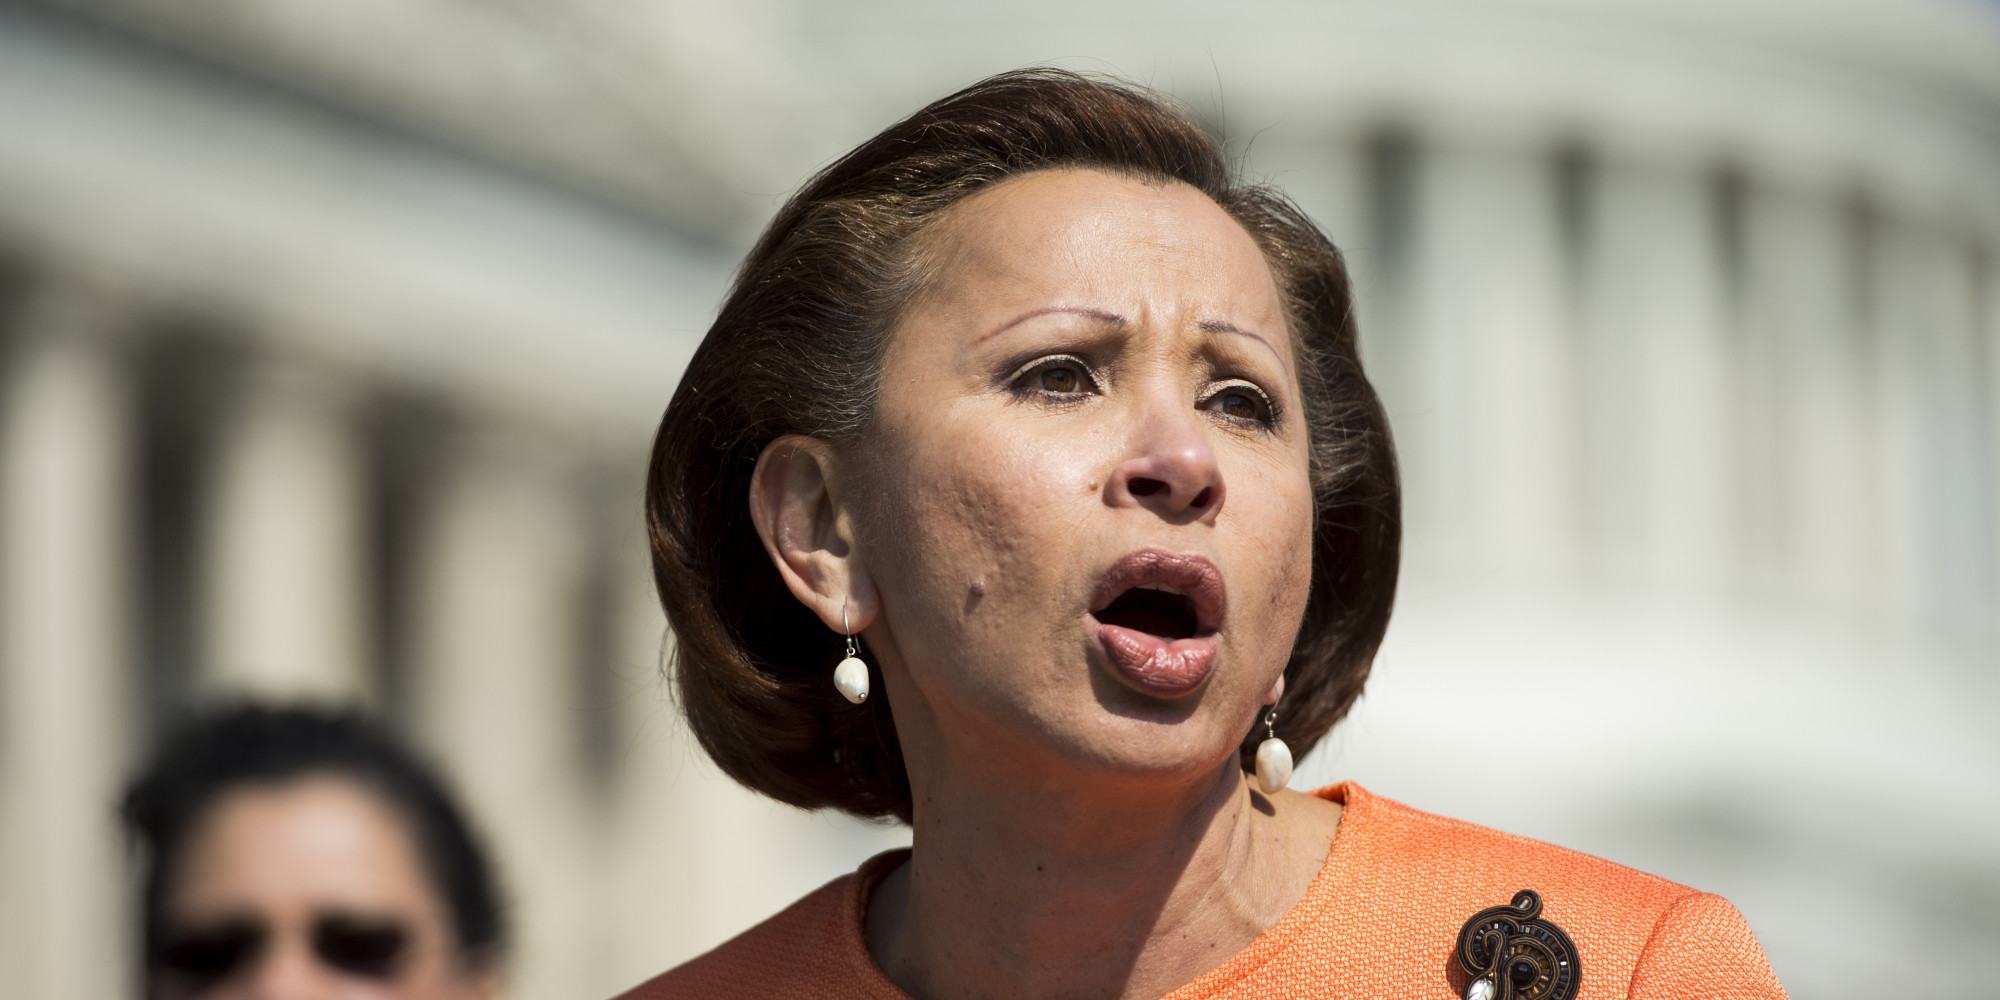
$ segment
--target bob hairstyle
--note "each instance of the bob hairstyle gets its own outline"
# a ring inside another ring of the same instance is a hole
[[[1385,414],[1360,365],[1349,280],[1339,251],[1294,204],[1268,188],[1237,183],[1215,142],[1181,108],[1133,86],[1051,68],[1000,73],[932,104],[867,141],[814,176],[786,203],[751,251],[665,412],[651,455],[645,502],[655,582],[675,635],[672,670],[679,702],[697,739],[725,773],[750,788],[795,806],[911,820],[911,793],[888,699],[850,706],[828,681],[843,642],[786,589],[749,517],[749,485],[761,451],[780,436],[798,434],[845,444],[867,433],[889,336],[925,279],[924,235],[954,204],[1007,178],[1051,169],[1088,169],[1186,184],[1209,196],[1247,230],[1262,250],[1286,301],[1299,362],[1316,510],[1310,595],[1288,664],[1276,727],[1300,756],[1310,750],[1357,699],[1388,622],[1399,569],[1399,479]],[[1243,740],[1241,760],[1251,763],[1261,725]]]

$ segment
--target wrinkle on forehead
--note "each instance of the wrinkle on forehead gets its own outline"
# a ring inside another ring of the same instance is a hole
[[[945,276],[971,269],[989,271],[991,278],[1027,282],[1047,280],[1045,275],[1019,265],[1040,255],[1062,257],[1080,266],[1104,252],[1103,231],[1120,225],[1118,215],[1144,219],[1143,226],[1168,226],[1185,236],[1191,228],[1188,217],[1160,205],[1160,201],[1180,193],[1195,195],[1229,225],[1261,265],[1260,277],[1274,297],[1276,329],[1290,334],[1290,315],[1272,263],[1249,230],[1206,194],[1183,183],[1083,166],[1038,171],[1005,179],[949,208],[923,238],[924,284],[903,315],[918,313],[952,285]],[[1023,224],[1018,218],[1002,222],[1000,232],[980,231],[979,222],[994,217],[1023,182],[1049,175],[1076,175],[1088,173],[1138,186],[1148,198],[1099,194],[1101,209],[1060,229]],[[1123,326],[1131,321],[1117,309],[1078,299],[1073,290],[1066,290],[1069,301],[1034,307],[974,336],[975,345],[1040,316],[1063,313]],[[1225,256],[1212,253],[1189,259],[1204,242],[1149,231],[1128,244],[1145,252],[1180,258],[1200,269],[1181,272],[1204,278]],[[1288,376],[1293,372],[1292,358],[1276,341],[1276,334],[1212,315],[1193,324],[1201,333],[1245,335],[1265,345]],[[1173,269],[1186,265],[1160,259],[1159,264]]]

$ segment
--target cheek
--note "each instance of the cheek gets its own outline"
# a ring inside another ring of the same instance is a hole
[[[400,990],[392,995],[413,997],[453,997],[474,995],[477,978],[462,962],[447,927],[430,928],[395,984]]]
[[[1248,489],[1232,490],[1232,501],[1243,500],[1235,511],[1241,531],[1233,543],[1245,561],[1238,576],[1248,585],[1243,594],[1255,625],[1251,640],[1281,661],[1288,655],[1310,595],[1313,549],[1314,503],[1309,483],[1303,474],[1285,469],[1247,483]]]
[[[868,548],[868,565],[899,619],[921,616],[931,629],[955,619],[961,628],[981,628],[1003,609],[1065,601],[1079,584],[1071,579],[1089,507],[1097,505],[1102,478],[1088,441],[1052,442],[1046,432],[1024,433],[992,419],[954,419],[950,416],[884,428],[873,452],[871,479],[881,491],[881,503],[866,505],[860,532]]]

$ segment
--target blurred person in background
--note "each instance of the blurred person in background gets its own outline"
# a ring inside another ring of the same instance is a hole
[[[1164,97],[1050,69],[999,75],[932,105],[835,161],[791,199],[755,246],[666,411],[653,454],[647,503],[656,580],[676,636],[674,676],[691,728],[724,772],[779,801],[911,823],[913,848],[881,855],[730,942],[634,990],[635,1000],[675,997],[1469,997],[1783,997],[1754,937],[1727,901],[1578,853],[1416,811],[1346,783],[1308,793],[1285,790],[1293,757],[1309,751],[1358,698],[1390,616],[1400,553],[1399,486],[1386,418],[1360,366],[1348,280],[1338,250],[1280,194],[1238,184],[1210,136]],[[1547,797],[1532,765],[1536,736],[1562,718],[1493,717],[1490,756],[1464,762],[1468,776]]]
[[[121,812],[130,833],[143,850],[143,989],[152,1000],[243,998],[490,998],[498,996],[506,941],[493,873],[468,824],[438,779],[379,727],[354,713],[239,706],[197,722],[173,738],[130,788]]]

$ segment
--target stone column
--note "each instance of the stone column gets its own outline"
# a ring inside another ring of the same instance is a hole
[[[1720,254],[1708,184],[1696,170],[1678,165],[1623,162],[1614,158],[1606,161],[1593,200],[1594,275],[1587,296],[1591,405],[1594,522],[1615,566],[1664,589],[1683,592],[1705,591],[1722,582],[1729,571],[1730,513],[1734,421]]]
[[[1981,372],[1986,421],[1987,466],[1990,471],[1989,487],[1997,497],[1988,511],[1988,532],[1994,543],[1986,554],[1988,579],[1992,588],[1986,608],[1986,662],[1990,668],[2000,664],[2000,233],[1996,233],[1983,248],[1977,259],[1982,269],[1978,275],[1980,309],[1977,348],[1983,361]]]
[[[1989,588],[1987,554],[1992,548],[1989,450],[1984,447],[1978,366],[1975,258],[1961,238],[1933,227],[1892,220],[1883,225],[1875,259],[1880,290],[1874,315],[1882,425],[1884,514],[1878,529],[1886,541],[1882,577],[1886,604],[1893,612],[1942,628],[1947,636],[1966,637],[1980,618]]]
[[[577,610],[586,551],[552,463],[501,442],[486,442],[457,469],[447,470],[417,541],[412,692],[415,734],[437,756],[493,852],[514,915],[517,946],[510,982],[512,995],[529,997],[593,995],[603,936],[585,835],[588,802],[576,728],[583,712],[576,681],[582,647]]]
[[[1845,209],[1832,197],[1807,191],[1777,188],[1757,193],[1749,203],[1746,249],[1750,318],[1771,345],[1776,368],[1768,388],[1783,395],[1773,413],[1777,444],[1771,459],[1777,464],[1771,547],[1788,577],[1783,589],[1811,604],[1841,613],[1861,609],[1870,590],[1876,444],[1869,356],[1850,276],[1853,232]]]
[[[1404,427],[1415,525],[1429,524],[1430,540],[1470,568],[1518,580],[1555,579],[1570,565],[1574,537],[1573,354],[1565,304],[1559,222],[1552,158],[1539,148],[1484,144],[1430,148],[1421,160],[1412,301],[1414,365]]]
[[[365,484],[356,433],[340,383],[297,358],[262,359],[254,366],[221,434],[211,501],[203,519],[202,618],[199,685],[204,694],[246,694],[277,699],[361,700],[368,696],[366,586]]]
[[[124,996],[131,992],[133,920],[126,899],[125,860],[114,819],[118,795],[131,760],[135,709],[129,645],[133,577],[129,395],[106,330],[112,321],[86,291],[50,287],[29,308],[8,366],[0,428],[0,698],[0,865],[0,995],[28,1000]]]
[[[637,983],[720,942],[722,929],[743,925],[741,898],[732,898],[717,875],[734,869],[739,857],[718,851],[717,839],[707,833],[728,815],[729,782],[706,762],[673,701],[666,673],[672,640],[650,583],[635,565],[620,598],[621,741],[626,747],[616,779],[611,815],[615,876],[607,882],[608,915],[617,940],[611,962],[622,987]],[[733,832],[757,840],[755,827]]]

